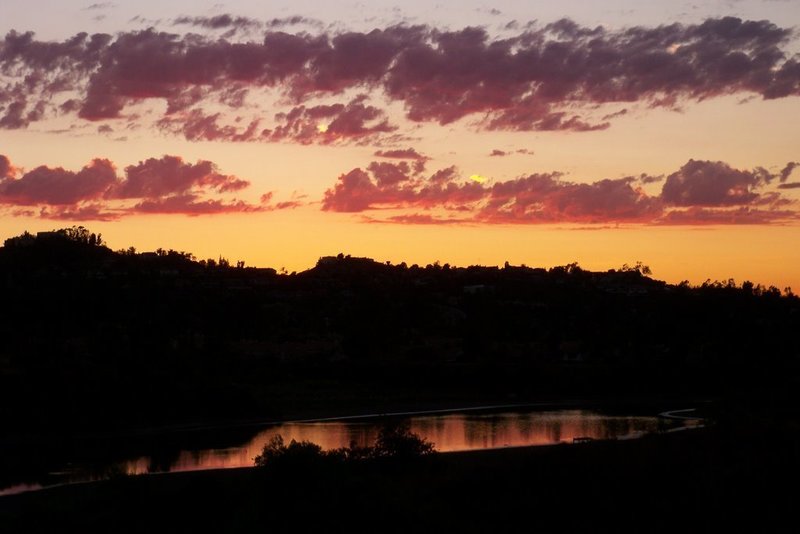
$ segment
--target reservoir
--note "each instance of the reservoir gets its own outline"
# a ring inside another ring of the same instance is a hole
[[[191,433],[182,436],[179,442],[170,439],[150,441],[147,450],[114,458],[111,452],[94,461],[78,459],[59,468],[0,489],[0,495],[38,489],[46,486],[95,480],[118,476],[253,466],[253,460],[273,436],[281,435],[287,444],[292,440],[313,442],[327,450],[356,444],[360,446],[372,445],[379,431],[388,420],[406,422],[413,432],[433,443],[437,451],[444,452],[510,447],[556,445],[595,440],[633,439],[647,434],[697,426],[701,421],[690,417],[668,418],[651,415],[624,415],[588,409],[532,410],[515,407],[503,409],[473,409],[451,412],[420,412],[405,414],[383,414],[333,419],[296,421],[216,431],[210,446],[207,437],[193,446]]]

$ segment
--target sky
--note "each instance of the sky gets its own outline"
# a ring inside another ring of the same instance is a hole
[[[141,1],[3,0],[0,8],[0,238],[78,224],[102,233],[110,248],[168,248],[292,271],[312,267],[319,257],[341,252],[391,262],[550,266],[576,262],[589,270],[604,270],[641,261],[666,281],[749,280],[766,285],[800,288],[800,142],[800,0],[650,1],[369,1]]]

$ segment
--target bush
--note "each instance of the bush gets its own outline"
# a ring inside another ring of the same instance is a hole
[[[350,446],[331,450],[326,453],[333,457],[335,457],[345,462],[353,462],[370,459],[374,457],[375,448],[368,446],[359,446],[355,441],[351,441]]]
[[[288,467],[286,466],[304,467],[321,463],[326,456],[319,445],[308,441],[303,441],[299,442],[292,440],[288,446],[284,444],[284,440],[280,434],[270,439],[270,440],[264,447],[261,454],[254,458],[255,465],[259,467]]]
[[[388,425],[382,428],[377,438],[373,453],[373,457],[390,457],[402,459],[414,458],[428,455],[435,452],[434,444],[419,436],[418,434],[411,432],[407,423]]]
[[[387,425],[380,430],[374,446],[360,447],[354,441],[347,447],[325,451],[317,444],[307,441],[298,442],[293,439],[287,446],[280,435],[273,437],[264,447],[260,455],[254,458],[255,466],[278,469],[290,467],[294,469],[306,469],[312,466],[318,467],[339,464],[352,464],[374,459],[390,458],[400,460],[408,460],[429,455],[435,452],[434,444],[410,431],[408,423]]]

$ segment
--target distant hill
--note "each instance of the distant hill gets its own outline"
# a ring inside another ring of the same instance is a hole
[[[4,312],[0,327],[0,419],[10,425],[120,425],[247,416],[348,402],[366,404],[394,398],[535,398],[640,395],[711,395],[794,380],[800,358],[800,299],[772,288],[729,282],[671,285],[651,278],[642,263],[600,273],[587,271],[574,264],[552,268],[388,264],[344,255],[321,258],[313,269],[289,275],[219,259],[198,261],[189,253],[171,250],[147,252],[109,250],[100,236],[75,226],[69,229],[11,237],[0,250],[0,282]]]

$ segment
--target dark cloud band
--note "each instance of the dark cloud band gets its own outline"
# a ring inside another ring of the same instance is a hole
[[[464,222],[536,224],[545,223],[569,223],[714,224],[763,224],[796,220],[798,216],[794,201],[769,188],[773,180],[780,179],[782,173],[770,173],[761,167],[750,171],[736,169],[723,162],[690,160],[677,171],[668,176],[659,195],[648,194],[641,185],[655,183],[658,179],[646,174],[615,179],[605,179],[590,183],[577,183],[566,180],[562,173],[537,173],[502,182],[483,184],[465,180],[453,166],[426,177],[412,171],[407,163],[373,162],[365,169],[356,168],[340,176],[334,186],[325,193],[322,208],[327,211],[360,212],[397,208],[407,213],[383,219],[387,222],[406,223]],[[415,210],[434,211],[447,217],[438,217],[429,213],[408,213]],[[780,184],[777,189],[789,189],[788,184]],[[371,216],[370,222],[381,221]]]
[[[268,27],[260,41],[240,41],[194,34],[183,35],[149,30],[111,35],[83,33],[61,42],[40,41],[31,33],[9,32],[0,44],[0,128],[21,128],[56,113],[75,113],[84,119],[96,121],[121,117],[131,105],[151,98],[166,101],[167,110],[161,122],[191,139],[256,140],[308,140],[306,133],[273,134],[288,125],[264,126],[271,133],[224,130],[208,108],[221,105],[236,117],[248,92],[274,88],[296,103],[283,117],[312,113],[308,100],[352,90],[380,96],[402,104],[409,120],[445,124],[470,116],[479,117],[481,128],[504,130],[593,130],[606,128],[622,111],[593,119],[591,109],[598,104],[617,102],[665,106],[743,92],[771,99],[800,95],[800,60],[786,53],[793,32],[767,21],[746,21],[728,16],[696,24],[681,24],[613,30],[583,27],[567,19],[506,38],[495,38],[479,27],[450,31],[427,26],[394,26],[367,32],[289,33]],[[180,22],[202,28],[252,26],[255,22],[224,16],[212,18],[186,18]],[[371,120],[377,120],[379,134],[391,128],[380,120],[381,110],[363,105]],[[354,131],[347,125],[342,138]],[[354,133],[363,135],[363,123]]]
[[[167,214],[204,215],[238,212],[249,212],[293,208],[300,204],[296,201],[271,204],[271,194],[264,195],[260,204],[253,204],[236,199],[228,200],[219,196],[248,188],[249,182],[232,175],[221,174],[215,164],[204,159],[192,164],[175,155],[153,158],[125,167],[123,175],[119,176],[115,165],[107,159],[95,159],[77,172],[57,167],[40,166],[24,173],[14,167],[6,156],[0,155],[0,206],[15,209],[24,208],[24,214],[36,213],[29,208],[38,208],[41,217],[75,220],[113,220],[127,215],[161,213]]]

